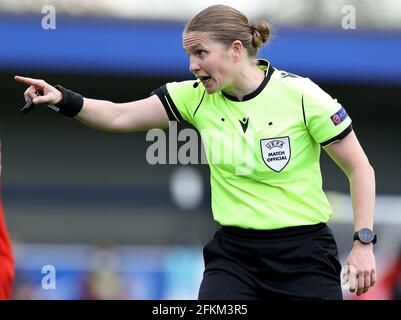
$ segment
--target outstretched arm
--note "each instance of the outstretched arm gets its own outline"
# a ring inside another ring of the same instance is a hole
[[[375,202],[375,180],[374,171],[367,158],[353,130],[343,139],[326,147],[325,150],[329,155],[344,172],[350,181],[350,185],[354,219],[354,232],[364,228],[368,228],[373,229],[374,212]],[[369,288],[373,286],[376,281],[376,269],[375,260],[373,252],[373,244],[363,244],[357,240],[353,242],[353,247],[346,261],[343,276],[343,283],[349,282],[350,291],[360,295],[368,291]]]
[[[167,128],[169,124],[169,119],[161,102],[158,97],[155,95],[148,98],[126,103],[114,103],[109,101],[84,98],[82,110],[74,117],[79,121],[88,126],[98,130],[116,132],[124,132],[145,131],[154,128]],[[24,95],[26,101],[31,100],[35,105],[40,104],[48,104],[55,105],[61,101],[63,97],[61,92],[43,80],[28,78],[15,75],[14,79],[29,86]],[[42,94],[40,96],[36,95],[38,91]]]

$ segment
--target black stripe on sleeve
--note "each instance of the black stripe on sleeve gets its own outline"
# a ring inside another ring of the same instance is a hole
[[[152,95],[156,94],[158,96],[162,103],[167,113],[168,117],[170,121],[176,121],[180,122],[184,120],[178,109],[171,98],[166,87],[166,85],[163,86],[153,91],[151,94]]]
[[[346,137],[352,130],[352,125],[351,123],[348,127],[339,134],[336,136],[320,144],[323,148],[324,147],[334,142],[339,141]]]
[[[305,127],[307,127],[305,112],[304,103],[304,97],[302,94],[302,99],[301,104],[302,102],[302,108],[303,116]]]
[[[203,93],[202,97],[200,101],[193,114],[194,117],[199,108],[202,103],[203,100],[206,92],[206,89]]]

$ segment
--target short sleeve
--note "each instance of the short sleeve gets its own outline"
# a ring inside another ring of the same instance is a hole
[[[193,124],[193,118],[198,102],[202,100],[205,91],[203,86],[194,86],[194,81],[184,81],[180,82],[174,82],[168,83],[152,92],[152,94],[156,94],[161,101],[166,111],[170,121],[187,122]]]
[[[306,90],[304,90],[302,97],[302,102],[303,106],[305,123],[308,131],[315,141],[323,146],[326,146],[342,139],[352,131],[352,121],[344,107],[310,80],[308,80],[309,83]]]

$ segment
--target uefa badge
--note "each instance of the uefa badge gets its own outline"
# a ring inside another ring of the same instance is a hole
[[[336,126],[338,125],[346,119],[348,115],[346,111],[342,106],[335,114],[331,116],[331,119],[334,125]]]
[[[261,139],[260,141],[262,156],[264,163],[275,172],[279,172],[283,170],[289,162],[291,156],[290,139],[287,135],[287,137],[282,137],[266,139]]]

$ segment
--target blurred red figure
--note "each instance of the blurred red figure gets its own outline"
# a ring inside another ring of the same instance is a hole
[[[10,239],[6,227],[5,222],[2,202],[0,196],[0,300],[11,299],[12,295],[12,291],[14,278],[14,262],[11,245]],[[1,142],[0,144],[0,179],[1,177]],[[1,193],[1,187],[0,190]]]

